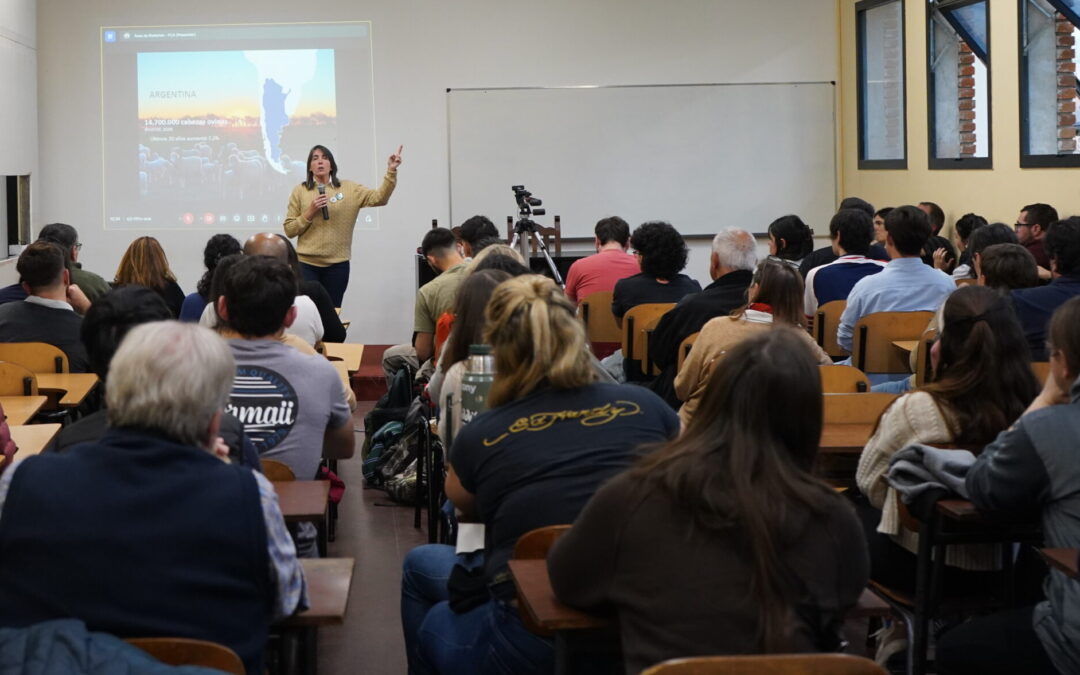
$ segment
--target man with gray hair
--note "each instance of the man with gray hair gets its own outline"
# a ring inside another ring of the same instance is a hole
[[[746,303],[746,296],[757,261],[756,243],[752,235],[742,229],[726,228],[713,238],[709,272],[713,282],[700,292],[683,297],[675,307],[663,316],[649,339],[649,357],[661,369],[661,373],[649,387],[676,409],[682,404],[674,392],[673,382],[677,373],[678,349],[685,338],[698,331],[712,318],[728,314]]]
[[[65,453],[30,456],[12,464],[0,477],[0,627],[22,627],[53,619],[78,618],[91,629],[123,637],[178,636],[214,641],[237,651],[249,673],[260,672],[270,622],[307,606],[304,579],[272,485],[260,474],[222,460],[216,448],[219,424],[235,371],[230,350],[222,339],[206,328],[172,321],[141,324],[130,331],[112,359],[106,395],[110,428],[100,440],[77,445]]]

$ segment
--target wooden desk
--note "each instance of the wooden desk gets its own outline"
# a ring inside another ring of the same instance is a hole
[[[308,609],[280,621],[273,627],[281,632],[279,659],[282,672],[313,674],[317,672],[318,650],[317,627],[327,625],[339,625],[344,622],[355,562],[354,558],[301,559],[306,581],[309,605]]]
[[[536,626],[550,632],[565,630],[577,630],[603,627],[609,623],[606,619],[586,613],[568,606],[556,599],[549,578],[545,559],[526,559],[524,560],[510,560],[508,564],[522,605]]]
[[[899,340],[891,342],[893,346],[905,354],[912,352],[918,346],[919,340]]]
[[[338,360],[344,362],[349,373],[355,372],[359,369],[364,350],[364,345],[352,343],[324,343],[325,357],[332,361]]]
[[[348,371],[347,366],[344,361],[332,360],[330,362],[338,373],[342,381],[346,391],[347,392],[351,390],[351,386],[350,375]]]
[[[287,523],[300,522],[313,522],[318,523],[325,520],[327,510],[330,485],[329,481],[318,481],[314,480],[302,481],[282,481],[273,483],[278,498],[281,511]]]
[[[32,419],[47,401],[47,397],[42,395],[35,396],[0,396],[0,403],[7,418],[9,425],[24,425]]]
[[[1067,548],[1053,548],[1051,549],[1040,549],[1039,551],[1042,556],[1051,567],[1064,573],[1071,578],[1078,579],[1078,555],[1080,555],[1080,550]]]
[[[15,459],[38,454],[55,438],[61,428],[61,424],[55,423],[51,424],[17,425],[9,425],[11,436],[18,448]]]
[[[37,377],[39,392],[56,392],[62,395],[58,404],[63,407],[76,407],[80,405],[98,384],[99,379],[95,373],[38,373]]]
[[[869,423],[840,424],[824,424],[822,431],[819,452],[829,454],[860,454],[873,433],[875,424]]]

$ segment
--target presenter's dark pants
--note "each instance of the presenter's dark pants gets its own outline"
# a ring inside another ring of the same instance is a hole
[[[301,262],[301,271],[305,280],[318,282],[326,289],[333,301],[335,307],[341,308],[344,294],[348,284],[350,272],[350,261],[345,261],[322,267],[316,266]]]

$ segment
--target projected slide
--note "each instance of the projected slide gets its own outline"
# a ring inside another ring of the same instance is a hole
[[[368,24],[321,24],[103,29],[103,134],[105,227],[112,228],[165,229],[278,229],[291,188],[306,178],[306,155],[313,144],[327,145],[334,152],[343,176],[371,184],[380,180],[374,160],[370,59]],[[360,227],[377,228],[376,214],[366,215]]]

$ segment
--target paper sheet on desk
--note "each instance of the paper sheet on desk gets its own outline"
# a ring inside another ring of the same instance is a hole
[[[461,554],[484,549],[485,530],[485,526],[481,523],[459,523],[458,527],[456,553]]]

